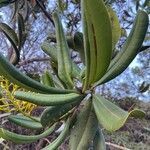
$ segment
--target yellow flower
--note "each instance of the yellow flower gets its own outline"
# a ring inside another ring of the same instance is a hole
[[[6,79],[4,77],[0,76],[0,111],[8,112],[12,112],[15,111],[21,113],[25,115],[30,115],[33,109],[37,107],[36,105],[28,102],[21,101],[17,99],[14,98],[13,93],[20,88],[16,85],[11,83]]]

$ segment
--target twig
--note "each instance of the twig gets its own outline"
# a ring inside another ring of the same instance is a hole
[[[29,64],[30,63],[32,63],[36,61],[36,62],[45,61],[49,61],[51,59],[47,57],[48,58],[34,58],[26,60],[23,61],[18,63],[17,67]]]
[[[108,145],[114,147],[121,150],[132,150],[125,147],[120,146],[109,142],[105,142],[107,146]]]
[[[50,21],[53,25],[54,27],[55,25],[51,15],[49,14],[48,13],[45,9],[41,2],[38,0],[36,0],[37,5],[39,6],[45,15]]]
[[[40,140],[36,146],[35,150],[40,150],[46,143],[50,144],[50,141],[46,138],[44,138]]]
[[[142,46],[139,51],[140,52],[147,50],[149,47],[150,49],[150,45],[146,46]]]
[[[2,142],[0,144],[4,146],[3,150],[8,150],[11,149],[7,146],[8,145]]]
[[[12,113],[3,113],[5,114],[0,114],[0,118],[2,118],[10,115]]]
[[[73,61],[76,63],[74,64],[79,64],[83,62],[79,60],[77,61]]]

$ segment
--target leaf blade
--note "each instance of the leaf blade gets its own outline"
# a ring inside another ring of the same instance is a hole
[[[46,108],[41,115],[41,124],[44,126],[50,125],[56,122],[63,116],[68,113],[68,111],[72,110],[74,107],[80,103],[80,101],[78,102],[79,101],[71,103],[70,103],[62,105],[55,106],[49,107]]]
[[[10,115],[9,117],[8,115],[8,120],[20,126],[31,129],[41,129],[42,127],[41,123],[37,122],[38,121],[33,120],[30,118],[26,117],[22,115]]]
[[[61,79],[64,83],[66,83],[67,86],[71,88],[73,87],[73,82],[71,78],[72,68],[71,58],[70,57],[69,50],[66,39],[64,33],[63,28],[61,22],[57,13],[54,13],[53,15],[56,31],[57,48],[57,53],[58,69],[58,74]]]
[[[105,83],[113,79],[123,72],[129,65],[138,53],[138,51],[142,44],[144,40],[144,39],[148,26],[149,19],[147,13],[141,10],[142,11],[139,11],[134,22],[134,24],[128,38],[123,46],[122,50],[111,62],[106,74],[96,83],[95,84],[94,86],[101,85],[99,84]]]
[[[13,57],[11,58],[10,59],[11,63],[16,64],[19,62],[20,57],[20,53],[18,47],[17,48],[19,41],[18,43],[19,40],[16,33],[15,32],[11,27],[4,23],[0,23],[0,28],[5,35],[12,45],[15,51],[15,54],[11,56]]]
[[[0,128],[0,137],[1,137],[6,140],[9,140],[15,143],[21,144],[26,143],[31,143],[36,141],[47,136],[53,132],[55,128],[55,125],[54,125],[42,133],[38,135],[31,135],[33,136],[23,135],[17,134],[13,132],[11,132],[2,128]]]
[[[102,0],[95,0],[91,1],[87,0],[83,0],[85,1],[82,1],[82,10],[83,16],[82,18],[83,22],[84,44],[86,63],[86,73],[84,87],[84,91],[92,84],[101,78],[105,73],[106,72],[109,65],[111,59],[112,47],[112,36],[111,25],[108,13],[104,3]]]
[[[108,6],[107,8],[110,18],[111,22],[112,34],[112,49],[115,49],[115,46],[121,36],[121,29],[118,17],[115,12],[112,8]]]
[[[93,111],[91,100],[90,98],[85,104],[77,117],[77,120],[74,127],[71,132],[71,135],[69,143],[70,149],[71,150],[87,150],[92,141],[97,130],[98,124],[95,114]]]
[[[132,116],[136,116],[138,113],[139,117],[144,117],[145,113],[143,111],[137,110],[136,109],[129,112],[125,111],[117,106],[111,102],[105,99],[98,94],[97,94],[93,96],[93,103],[94,109],[100,124],[107,130],[109,131],[113,131],[117,130],[123,126],[128,118]]]
[[[64,104],[74,102],[81,101],[84,97],[84,95],[80,95],[76,93],[62,94],[43,94],[30,92],[16,91],[15,90],[14,96],[16,99],[30,102],[38,105],[45,106],[52,106]]]
[[[90,17],[93,24],[93,26],[97,48],[97,59],[96,74],[95,81],[100,79],[103,76],[107,69],[109,65],[111,57],[112,49],[112,36],[111,25],[108,13],[104,3],[102,0],[96,0],[90,1],[86,0],[86,2],[87,8],[86,8],[89,13],[91,17]]]
[[[51,87],[45,86],[42,84],[32,79],[26,75],[17,70],[12,64],[10,64],[8,60],[0,53],[0,75],[4,76],[6,78],[12,82],[20,86],[35,92],[44,93],[66,93],[70,92],[69,93],[74,91],[75,92],[74,90],[65,90]]]

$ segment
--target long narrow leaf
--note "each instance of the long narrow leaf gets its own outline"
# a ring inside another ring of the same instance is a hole
[[[17,98],[19,100],[27,101],[38,105],[45,106],[52,106],[64,104],[68,103],[81,101],[84,97],[84,95],[80,95],[76,93],[64,94],[42,94],[29,92],[17,91],[14,94],[15,98]]]
[[[149,20],[147,13],[141,10],[142,11],[139,11],[134,22],[133,26],[128,38],[127,39],[121,51],[111,62],[106,74],[93,86],[99,85],[103,83],[107,82],[113,79],[124,71],[129,65],[136,56],[137,55],[139,50],[142,45],[143,42],[148,28]]]
[[[18,48],[20,51],[23,46],[25,42],[26,36],[25,30],[25,26],[23,17],[19,12],[18,15],[18,40],[19,38],[18,44]]]
[[[53,78],[51,74],[47,71],[41,76],[41,80],[42,84],[52,87],[55,87],[53,80]]]
[[[44,148],[41,150],[56,150],[61,144],[63,142],[67,136],[70,130],[69,131],[72,121],[73,121],[72,118],[70,118],[66,121],[65,126],[63,130],[59,136],[58,135],[57,139],[54,140],[54,141]]]
[[[11,58],[11,62],[14,64],[17,64],[19,62],[20,56],[19,50],[17,46],[18,46],[18,39],[17,35],[13,29],[11,27],[4,23],[0,23],[0,29],[5,35],[8,39],[12,45],[15,51],[14,57],[12,54],[13,58]]]
[[[0,137],[1,137],[6,140],[9,140],[15,143],[22,144],[27,143],[31,143],[36,141],[47,136],[53,132],[55,128],[55,125],[54,125],[48,129],[41,134],[37,135],[27,136],[29,135],[22,135],[11,132],[2,128],[0,128]]]
[[[6,59],[0,52],[0,75],[4,76],[6,78],[12,82],[20,86],[30,90],[33,91],[41,93],[65,93],[76,92],[73,90],[67,90],[59,89],[51,87],[46,86],[32,79],[26,75],[22,73],[18,70],[11,64]]]
[[[93,29],[95,37],[95,45],[97,53],[97,64],[96,68],[97,68],[95,80],[97,80],[101,78],[103,76],[107,69],[110,62],[112,49],[112,36],[111,25],[108,13],[104,3],[103,0],[92,0],[94,1],[85,0],[86,9],[88,12],[90,16],[91,21],[93,24]]]
[[[85,48],[86,64],[87,69],[85,79],[84,89],[86,89],[86,87],[90,87],[86,84],[91,84],[100,79],[105,73],[106,72],[109,65],[111,59],[112,49],[112,35],[110,19],[107,10],[103,1],[104,0],[94,0],[90,1],[88,0],[84,0],[82,1],[83,13],[83,24]]]
[[[107,8],[111,22],[112,34],[112,49],[114,49],[116,44],[121,36],[121,29],[120,25],[119,20],[115,12],[111,7],[107,7]]]
[[[57,50],[57,54],[58,68],[58,74],[61,79],[64,83],[66,83],[67,86],[71,88],[73,87],[73,82],[71,78],[72,68],[72,64],[69,52],[69,50],[66,39],[64,33],[63,28],[58,15],[57,13],[54,13],[53,16],[55,24],[56,32],[57,48],[58,46]]]
[[[20,126],[31,129],[41,129],[42,127],[41,123],[37,121],[36,122],[35,119],[37,120],[37,118],[35,118],[33,121],[33,119],[26,117],[22,115],[10,115],[8,118],[8,120]]]
[[[96,150],[106,150],[106,146],[104,136],[100,128],[99,130],[97,130],[96,134],[93,141],[93,149]]]
[[[79,101],[75,102],[62,105],[55,106],[51,106],[45,109],[41,115],[41,123],[43,126],[47,126],[52,124],[58,121],[61,117],[67,113],[77,105],[81,102]]]
[[[83,0],[81,2],[82,19],[83,31],[84,50],[85,58],[85,64],[86,66],[85,77],[83,91],[84,91],[88,88],[89,84],[90,66],[91,62],[90,57],[90,45],[88,37],[89,32],[88,34],[88,28],[86,15],[85,10],[85,1]]]
[[[53,46],[52,46],[46,41],[44,41],[41,46],[42,50],[51,57],[51,58],[54,63],[58,63],[57,58],[57,48]],[[81,70],[75,63],[71,61],[72,65],[72,77],[75,78],[80,79],[79,72],[80,74]]]
[[[77,121],[76,122],[73,129],[72,130],[69,143],[70,149],[71,150],[87,150],[89,147],[92,141],[97,130],[98,124],[97,119],[94,112],[93,111],[92,106],[91,99],[89,99],[84,106],[77,117]]]

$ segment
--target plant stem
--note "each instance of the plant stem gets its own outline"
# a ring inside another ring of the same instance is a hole
[[[132,150],[127,148],[126,147],[120,146],[119,145],[108,142],[104,142],[106,143],[106,145],[114,147],[121,150]]]

